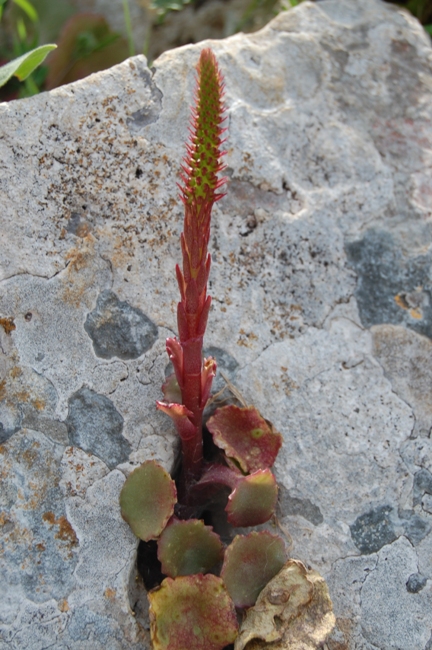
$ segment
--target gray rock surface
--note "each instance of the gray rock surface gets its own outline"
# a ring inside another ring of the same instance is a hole
[[[409,14],[376,0],[325,0],[278,15],[263,31],[212,43],[226,79],[229,132],[226,160],[230,182],[227,196],[215,206],[211,242],[213,261],[210,290],[214,300],[206,342],[233,383],[283,433],[284,443],[275,468],[281,488],[278,516],[292,554],[325,575],[334,601],[337,626],[327,645],[329,650],[421,650],[432,647],[432,557],[431,248],[432,52],[428,38]],[[182,213],[176,187],[186,132],[195,65],[201,44],[165,53],[149,72],[143,57],[50,93],[0,106],[0,140],[2,245],[0,308],[1,536],[0,648],[9,649],[127,650],[149,647],[145,601],[136,576],[136,539],[119,515],[118,496],[126,475],[137,463],[154,458],[171,470],[177,441],[169,420],[153,407],[168,367],[164,340],[176,330],[174,264],[178,260]]]

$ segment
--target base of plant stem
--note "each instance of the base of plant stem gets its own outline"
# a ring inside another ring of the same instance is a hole
[[[224,544],[229,544],[235,535],[232,525],[228,522],[225,510],[229,490],[221,491],[219,486],[218,494],[211,503],[200,506],[189,505],[179,502],[175,507],[175,516],[180,519],[187,520],[194,518],[202,519],[206,526],[211,526],[220,537]],[[157,556],[157,540],[152,540],[147,542],[140,541],[137,550],[137,570],[143,581],[146,590],[148,591],[160,585],[165,576],[161,570],[161,564]],[[204,425],[203,432],[203,459],[208,463],[218,460],[221,452],[214,443],[211,435]],[[175,482],[180,496],[182,475],[182,452],[179,448],[171,476]]]

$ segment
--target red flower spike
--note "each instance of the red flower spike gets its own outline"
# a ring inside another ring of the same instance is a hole
[[[168,338],[166,341],[166,349],[169,357],[172,362],[177,380],[181,389],[183,379],[183,351],[181,346],[177,339],[173,338]]]
[[[282,436],[260,414],[256,408],[250,407],[244,408],[230,405],[216,410],[215,414],[207,421],[207,426],[213,437],[215,444],[224,450],[227,456],[238,462],[241,468],[245,473],[267,468],[272,466],[282,443]]]
[[[175,403],[166,403],[158,401],[156,404],[157,408],[171,417],[175,425],[180,436],[183,441],[190,441],[196,436],[196,428],[190,420],[190,418],[193,414],[183,405]]]
[[[203,340],[212,299],[207,294],[207,285],[211,262],[208,247],[212,206],[224,195],[219,191],[226,180],[217,177],[224,167],[222,163],[221,136],[225,129],[222,125],[224,108],[222,103],[223,81],[214,55],[209,48],[202,50],[197,68],[197,81],[194,95],[195,105],[191,112],[189,132],[190,136],[181,166],[180,196],[185,208],[183,231],[181,236],[182,268],[177,267],[176,272],[181,298],[177,308],[177,320],[180,342],[170,338],[166,348],[172,361],[181,393],[181,402],[189,413],[188,418],[195,431],[194,435],[185,434],[185,424],[183,419],[173,418],[183,440],[189,443],[182,446],[183,458],[183,474],[182,483],[186,489],[200,478],[202,467],[202,415],[210,393],[212,380],[216,367],[203,362],[202,354]],[[159,404],[158,408],[167,411],[167,407]]]
[[[215,360],[211,357],[204,359],[203,370],[201,376],[201,405],[204,409],[209,398],[211,389],[212,381],[216,373],[217,365]]]

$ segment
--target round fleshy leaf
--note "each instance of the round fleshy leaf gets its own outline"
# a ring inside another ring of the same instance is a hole
[[[284,566],[286,559],[286,554],[283,539],[264,530],[263,532],[253,532],[245,536],[237,535],[231,545],[226,549],[224,562],[221,574],[228,591],[236,606],[240,608],[252,606],[263,588]]]
[[[278,490],[275,478],[269,469],[265,469],[241,478],[236,487],[229,497],[227,505],[225,509],[228,514],[228,521],[235,526],[255,526],[266,522],[273,514],[277,499]]]
[[[211,574],[199,575],[165,578],[159,589],[149,592],[151,637],[154,650],[221,650],[236,639],[238,626],[234,605],[221,579]]]
[[[122,489],[120,496],[120,504],[122,517],[128,522],[136,536],[145,541],[158,538],[173,513],[177,497],[175,484],[168,473],[155,461],[146,461],[129,475]]]
[[[189,575],[199,573],[205,574],[218,562],[222,560],[223,554],[223,546],[218,535],[214,532],[210,526],[205,526],[203,521],[195,519],[184,521],[173,519],[164,530],[158,542],[158,558],[162,565],[163,574],[173,577]]]
[[[253,407],[240,407],[233,405],[229,405],[216,410],[215,414],[208,420],[207,426],[213,437],[215,444],[224,450],[227,456],[237,461],[244,472],[253,472],[260,469],[264,469],[272,466],[282,443],[282,436],[262,417],[257,409]]]

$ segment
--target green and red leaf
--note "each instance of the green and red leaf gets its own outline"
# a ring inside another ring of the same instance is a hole
[[[145,541],[158,538],[174,511],[174,506],[177,501],[177,494],[175,484],[168,473],[156,461],[147,461],[132,472],[126,480],[120,495],[120,504],[122,517],[129,524],[136,536]]]
[[[286,559],[286,553],[284,543],[281,537],[272,534],[266,531],[261,532],[253,532],[245,536],[240,535],[236,536],[230,546],[226,549],[224,562],[221,573],[222,578],[232,599],[237,607],[242,608],[252,606],[263,588],[284,566]]]
[[[183,521],[173,518],[165,528],[158,542],[158,558],[162,565],[162,572],[166,575],[173,577],[202,573],[207,573],[214,565],[223,559],[223,546],[219,537],[210,526],[205,526],[203,521],[195,519]]]
[[[241,527],[248,526],[255,526],[264,523],[269,520],[273,513],[276,505],[278,491],[275,477],[268,468],[264,470],[259,470],[247,476],[241,478],[236,487],[229,497],[227,506],[225,509],[228,514],[228,520],[232,525]]]
[[[237,635],[238,625],[234,605],[221,579],[211,574],[205,575],[200,574],[165,579],[159,588],[149,593],[151,637],[154,650],[221,650],[227,645],[234,642]]]
[[[264,419],[255,407],[241,407],[230,405],[218,409],[208,421],[207,426],[213,437],[215,444],[224,450],[228,457],[234,459],[245,473],[252,472],[272,466],[282,443],[282,437],[269,422]]]

